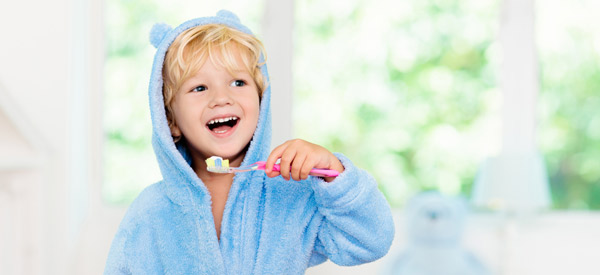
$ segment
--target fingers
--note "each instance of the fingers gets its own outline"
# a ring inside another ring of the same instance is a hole
[[[266,161],[265,168],[265,173],[266,173],[268,177],[275,177],[281,174],[277,171],[273,171],[272,169],[276,162],[281,156],[281,155],[287,146],[287,142],[278,146],[274,149],[273,150],[269,156]]]
[[[275,177],[280,175],[286,180],[294,179],[294,180],[298,181],[307,179],[312,169],[316,167],[328,169],[330,168],[330,159],[333,158],[337,160],[328,150],[319,146],[299,139],[296,139],[285,142],[274,149],[266,160],[265,168],[265,172],[268,177]],[[273,167],[278,159],[280,160],[280,171],[272,171]]]
[[[313,158],[308,158],[308,156],[305,160],[303,165],[300,171],[300,178],[303,179],[307,179],[311,170],[315,167],[316,163],[315,159]]]
[[[284,179],[289,180],[291,177],[295,180],[301,180],[300,172],[303,162],[306,157],[305,153],[299,156],[295,155],[302,150],[302,142],[295,140],[290,140],[280,145],[273,150],[267,159],[265,166],[265,172],[268,177],[275,177],[281,175]],[[280,159],[280,171],[272,171],[272,169],[278,159]]]
[[[298,181],[308,178],[306,177],[302,177],[301,171],[304,169],[305,161],[307,159],[307,155],[305,152],[301,151],[296,154],[296,155],[292,163],[291,168],[291,176],[294,180]]]
[[[294,160],[296,156],[297,149],[293,146],[287,146],[286,148],[283,152],[280,159],[280,173],[283,178],[287,180],[291,179],[290,178],[290,170],[292,163]]]
[[[266,169],[265,171],[266,175],[271,178],[276,177],[280,175],[279,171],[276,171],[266,172]]]

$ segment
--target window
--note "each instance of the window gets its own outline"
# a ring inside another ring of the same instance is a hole
[[[496,78],[501,60],[498,38],[500,0],[367,1],[363,0],[338,1],[296,0],[295,5],[293,80],[294,93],[293,112],[294,137],[303,138],[347,155],[359,166],[368,170],[375,176],[391,205],[402,206],[405,200],[420,190],[437,189],[449,194],[470,194],[476,172],[484,158],[497,153],[501,144],[500,113],[502,94]],[[600,110],[600,23],[592,18],[599,4],[591,0],[571,2],[553,0],[536,3],[536,25],[540,70],[538,145],[546,160],[555,209],[600,209],[600,117],[595,110]],[[143,188],[161,178],[150,143],[151,128],[147,103],[147,85],[154,49],[148,41],[148,32],[154,23],[165,22],[174,26],[190,18],[212,14],[223,7],[232,10],[260,37],[263,1],[174,1],[107,0],[107,47],[105,113],[105,161],[104,198],[113,203],[129,203]]]
[[[600,209],[600,112],[600,51],[600,22],[596,19],[596,12],[600,7],[600,3],[592,0],[578,1],[539,1],[536,7],[538,12],[537,23],[538,43],[541,65],[540,120],[540,147],[547,160],[549,178],[555,207],[573,209]]]
[[[406,199],[422,189],[437,189],[450,194],[469,193],[479,163],[486,156],[494,153],[499,145],[498,122],[497,114],[500,97],[493,71],[497,57],[494,41],[498,22],[497,1],[328,1],[326,7],[321,0],[297,0],[296,48],[294,73],[295,77],[294,122],[296,135],[345,154],[357,164],[373,174],[391,204],[397,206],[402,205]]]

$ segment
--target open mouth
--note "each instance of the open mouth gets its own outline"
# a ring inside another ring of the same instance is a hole
[[[213,119],[211,120],[206,124],[210,131],[212,131],[218,134],[221,134],[226,132],[233,128],[238,122],[239,118],[235,116],[234,116],[222,118],[217,119]]]

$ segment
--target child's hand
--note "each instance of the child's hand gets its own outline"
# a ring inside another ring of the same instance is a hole
[[[328,169],[332,169],[343,173],[344,168],[340,161],[330,152],[326,149],[318,145],[299,139],[294,139],[286,142],[280,145],[273,150],[266,161],[265,171],[267,176],[272,178],[280,175],[287,180],[291,178],[297,181],[307,179],[311,169],[315,168]],[[273,166],[279,158],[281,159],[280,166],[280,171],[272,171]],[[330,182],[335,178],[333,177],[324,177],[325,181]]]

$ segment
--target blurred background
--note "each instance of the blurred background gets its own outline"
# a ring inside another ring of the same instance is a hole
[[[27,0],[0,4],[0,133],[0,274],[101,274],[112,238],[127,206],[143,188],[162,179],[150,144],[151,130],[147,89],[154,50],[147,38],[152,24],[163,22],[175,26],[190,18],[213,15],[222,8],[232,10],[265,43],[272,80],[275,146],[290,138],[302,138],[348,156],[359,166],[372,173],[397,217],[397,237],[389,255],[376,262],[355,268],[339,267],[329,263],[308,270],[310,274],[375,274],[391,264],[406,244],[404,209],[409,199],[423,191],[435,190],[445,195],[464,198],[472,208],[464,234],[464,245],[478,255],[494,274],[595,274],[594,248],[600,244],[600,146],[600,20],[594,19],[600,2],[592,0],[563,1],[559,0],[411,0],[407,1],[225,0],[221,1],[151,0],[66,0],[52,1]]]

